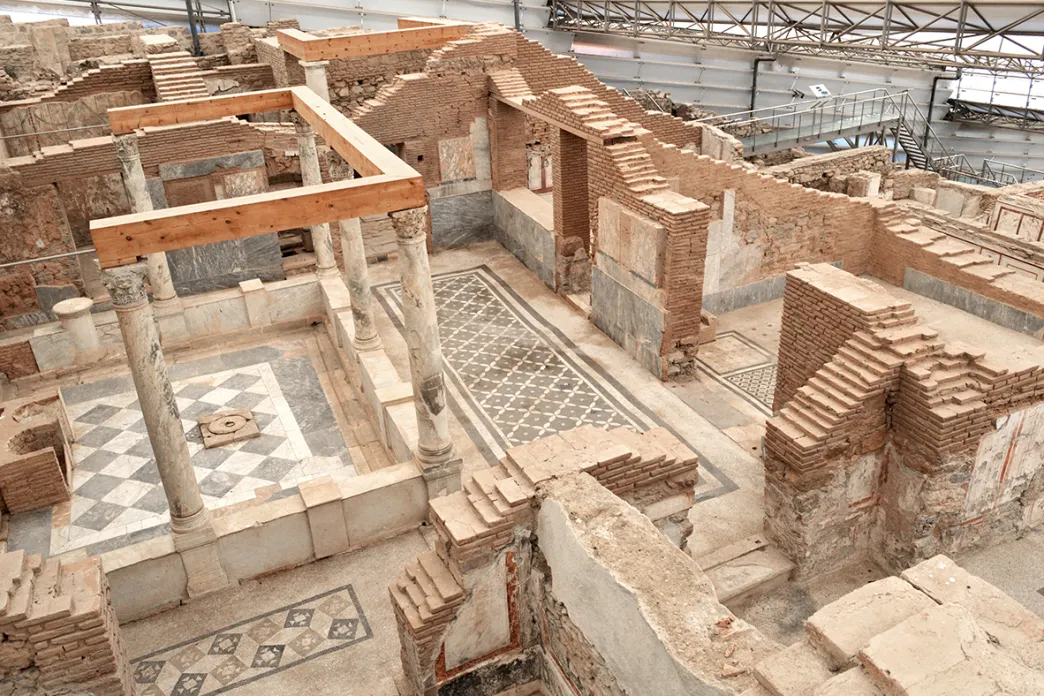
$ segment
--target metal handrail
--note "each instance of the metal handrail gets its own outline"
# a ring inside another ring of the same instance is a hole
[[[888,95],[887,89],[883,88],[873,88],[875,89],[865,90],[844,95],[838,95],[824,99],[812,99],[788,103],[783,105],[764,107],[715,116],[705,117],[701,119],[697,119],[693,121],[697,123],[716,120],[724,118],[733,119],[744,114],[748,114],[791,106],[797,106],[803,104],[811,104],[840,99],[846,99],[869,93],[874,93],[881,92]]]
[[[998,161],[992,158],[983,161],[981,170],[982,176],[987,177],[998,178],[1006,176],[1011,178],[1011,184],[1017,184],[1044,179],[1044,171],[1037,170],[1022,166]],[[1008,170],[1013,170],[1019,173],[1017,177]]]

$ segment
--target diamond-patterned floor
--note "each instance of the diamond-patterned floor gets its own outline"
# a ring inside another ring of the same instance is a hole
[[[137,696],[206,696],[223,693],[326,654],[349,647],[371,638],[373,634],[353,587],[347,585],[218,630],[212,633],[177,644],[137,659],[132,663]]]
[[[261,488],[290,489],[299,482],[336,469],[353,470],[343,440],[338,448],[322,447],[320,452],[313,451],[314,437],[303,432],[297,415],[307,415],[305,427],[327,419],[311,417],[313,413],[334,418],[316,377],[306,393],[296,383],[293,397],[303,402],[291,405],[274,367],[285,372],[285,365],[272,361],[201,374],[172,381],[192,464],[206,506],[212,509],[248,500]],[[85,546],[95,552],[167,531],[169,510],[135,390],[131,389],[71,403],[68,408],[76,433],[71,505],[64,513],[56,513],[51,534],[50,555]],[[261,433],[259,437],[211,449],[204,449],[196,418],[201,414],[240,408],[251,408]]]

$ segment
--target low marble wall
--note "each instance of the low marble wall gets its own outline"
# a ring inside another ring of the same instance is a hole
[[[302,275],[285,280],[267,283],[254,279],[241,282],[238,287],[182,298],[184,315],[165,316],[158,319],[162,329],[164,322],[182,318],[188,331],[187,340],[199,340],[228,334],[310,321],[323,315],[323,301],[318,280],[312,275]],[[73,367],[76,360],[70,335],[55,321],[36,328],[28,342],[41,373]],[[93,314],[100,339],[109,360],[122,360],[123,342],[114,311]]]
[[[657,301],[655,288],[643,293],[637,292],[639,284],[625,281],[627,272],[617,265],[614,260],[598,251],[597,265],[592,268],[591,286],[591,319],[597,328],[607,335],[643,366],[658,378],[662,378],[663,356],[660,355],[665,321],[664,311],[661,304]]]
[[[412,462],[358,476],[335,479],[331,475],[300,484],[300,490],[284,497],[213,518],[221,564],[232,584],[306,564],[323,557],[363,547],[419,527],[426,520],[428,500],[426,485],[418,467]],[[166,535],[102,554],[101,560],[112,590],[112,602],[120,622],[132,621],[178,605],[187,597],[185,568],[170,536]],[[321,486],[331,499],[318,498],[310,494]]]
[[[535,273],[546,286],[555,291],[555,246],[552,203],[528,189],[516,189],[507,191],[492,191],[492,203],[494,226],[494,235],[497,241],[515,256],[528,268]]]

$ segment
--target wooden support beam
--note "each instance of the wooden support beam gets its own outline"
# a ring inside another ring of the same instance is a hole
[[[190,99],[137,106],[112,108],[108,110],[112,134],[117,135],[131,133],[136,129],[151,126],[165,126],[211,120],[231,116],[294,109],[293,95],[288,87],[233,95]]]
[[[399,30],[404,29],[424,27],[463,24],[460,21],[440,18],[433,18],[414,16],[410,17],[401,17],[397,19],[397,26]]]
[[[330,104],[306,87],[292,87],[293,109],[310,124],[325,141],[347,161],[358,174],[365,177],[380,174],[387,174],[406,178],[418,176],[417,172],[399,158],[386,147],[375,140]]]
[[[421,207],[426,204],[424,186],[419,174],[409,178],[379,175],[320,185],[209,202],[91,221],[90,228],[101,267],[106,268],[135,262],[138,258],[149,254],[342,220]]]
[[[403,29],[379,32],[369,32],[343,36],[323,37],[311,35],[293,28],[278,30],[277,35],[280,46],[286,51],[302,61],[316,61],[343,58],[353,58],[394,53],[413,50],[441,47],[448,42],[463,37],[471,25],[460,23],[426,25]]]

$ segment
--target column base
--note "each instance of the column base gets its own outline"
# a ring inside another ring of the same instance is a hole
[[[340,272],[336,266],[325,268],[317,268],[316,273],[318,278],[340,278]]]
[[[419,456],[417,461],[420,467],[427,486],[429,500],[447,495],[461,490],[462,486],[461,475],[463,461],[462,458],[456,457],[436,463],[426,462]],[[454,453],[450,447],[450,454]]]
[[[186,341],[190,338],[185,319],[182,300],[178,297],[152,301],[153,310],[159,330],[161,344],[172,344]]]
[[[382,348],[382,342],[379,335],[375,334],[374,336],[368,339],[364,339],[360,340],[354,337],[351,340],[352,348],[357,352],[367,352],[377,350]]]
[[[213,528],[208,510],[204,508],[189,518],[171,518],[172,535],[175,549],[181,556],[187,577],[187,591],[190,598],[195,598],[227,587],[231,584],[221,564],[216,543],[216,534]]]

